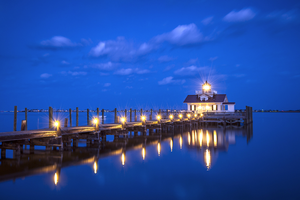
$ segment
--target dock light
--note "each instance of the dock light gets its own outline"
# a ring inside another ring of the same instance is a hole
[[[125,123],[126,121],[125,117],[122,117],[121,120],[122,123]]]
[[[192,116],[189,114],[187,114],[187,117],[190,118]]]
[[[200,116],[203,117],[203,116],[202,112]]]
[[[144,121],[146,120],[146,116],[141,116],[141,120]]]
[[[174,116],[172,115],[171,115],[168,117],[172,120]]]
[[[194,114],[194,117],[197,117],[197,114]]]
[[[206,84],[203,86],[204,91],[205,90],[209,90],[210,88],[210,86]]]
[[[55,121],[54,126],[58,128],[59,128],[60,124],[60,122],[59,121]]]
[[[93,122],[96,126],[97,125],[99,121],[96,117],[95,119],[94,117]]]
[[[161,116],[160,115],[156,115],[158,116],[156,117],[159,122],[161,118]]]
[[[182,114],[179,114],[179,118],[182,119]]]

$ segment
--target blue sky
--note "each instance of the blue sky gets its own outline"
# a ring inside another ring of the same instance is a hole
[[[1,71],[0,76],[1,110],[12,110],[15,104],[20,108],[46,108],[50,106],[57,108],[66,108],[95,109],[96,107],[108,109],[141,108],[169,108],[174,109],[185,108],[183,101],[188,94],[193,94],[201,85],[207,79],[218,93],[227,93],[229,101],[235,101],[237,109],[249,105],[256,109],[300,109],[300,69],[299,65],[300,39],[300,3],[296,1],[213,1],[113,1],[53,1],[0,1],[0,61]]]

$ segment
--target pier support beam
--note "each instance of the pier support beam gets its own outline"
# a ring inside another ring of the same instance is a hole
[[[87,125],[90,125],[89,114],[89,109],[87,109]]]
[[[114,123],[117,123],[118,119],[117,118],[117,108],[115,108],[114,111]]]
[[[97,108],[97,118],[99,121],[99,108]]]
[[[69,112],[69,117],[70,121],[69,124],[70,122],[70,127],[72,127],[72,111],[70,107]]]
[[[152,120],[153,116],[152,117],[153,112],[152,108],[150,111],[150,115],[149,119]]]
[[[25,109],[25,119],[26,121],[25,130],[27,130],[28,116],[28,111],[26,107]]]
[[[52,107],[49,107],[49,127],[50,129],[53,128],[53,112]]]
[[[104,109],[102,109],[102,124],[104,124]]]
[[[135,121],[137,121],[137,117],[136,110],[135,108],[134,113],[135,117]]]
[[[79,115],[78,117],[79,113],[78,107],[76,107],[76,125],[78,128],[78,121]]]
[[[14,131],[17,131],[17,106],[14,106]]]
[[[124,116],[127,122],[127,109],[125,109],[124,112]]]
[[[130,107],[130,122],[132,122],[132,109]]]

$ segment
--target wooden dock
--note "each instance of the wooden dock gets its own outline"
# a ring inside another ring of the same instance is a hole
[[[102,141],[106,140],[106,135],[113,135],[117,137],[128,134],[129,131],[138,131],[143,133],[151,130],[160,131],[169,130],[179,126],[185,127],[189,127],[193,126],[197,128],[211,126],[227,128],[227,127],[244,128],[248,129],[252,123],[252,107],[246,107],[246,112],[240,113],[208,113],[198,114],[183,112],[172,112],[167,110],[166,112],[150,110],[150,114],[147,119],[142,109],[140,111],[141,121],[137,121],[137,117],[136,110],[129,109],[130,116],[128,121],[126,109],[124,118],[119,117],[116,108],[113,112],[115,113],[115,123],[104,124],[104,111],[102,108],[102,124],[99,120],[99,109],[97,109],[97,117],[92,126],[92,124],[89,115],[89,110],[87,110],[87,126],[78,126],[78,109],[76,109],[76,126],[67,126],[70,119],[70,125],[72,121],[71,114],[69,119],[66,118],[63,126],[53,120],[53,110],[50,106],[49,111],[49,129],[31,130],[27,130],[27,114],[25,114],[26,119],[22,121],[21,127],[21,131],[5,132],[0,133],[0,141],[1,157],[6,154],[6,149],[10,149],[14,150],[14,154],[18,155],[24,153],[24,145],[30,145],[30,151],[33,151],[35,145],[45,146],[47,150],[54,150],[58,148],[61,151],[72,146],[76,146],[77,141],[80,139],[85,139],[92,142]],[[17,110],[15,106],[15,117],[14,130],[16,130],[16,114]],[[156,112],[159,118],[155,121],[153,114]]]

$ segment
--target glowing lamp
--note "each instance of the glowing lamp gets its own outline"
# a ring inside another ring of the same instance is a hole
[[[168,117],[172,120],[173,119],[173,115],[171,115]]]
[[[98,120],[99,119],[95,118],[94,117],[93,122],[96,126],[98,124]]]
[[[54,126],[58,128],[59,128],[60,124],[60,122],[59,121],[55,121]]]
[[[194,114],[194,117],[197,117],[197,114]]]
[[[206,84],[203,86],[204,91],[205,90],[209,90],[210,88],[210,86]]]
[[[147,120],[146,119],[146,116],[142,116],[141,119],[143,121]]]
[[[122,123],[125,123],[126,121],[125,117],[122,117],[121,120]]]
[[[192,116],[189,114],[187,114],[187,117],[190,118]]]
[[[182,118],[182,114],[179,114],[179,118],[181,119]]]
[[[162,118],[161,117],[160,115],[156,115],[158,116],[156,117],[158,121]]]

